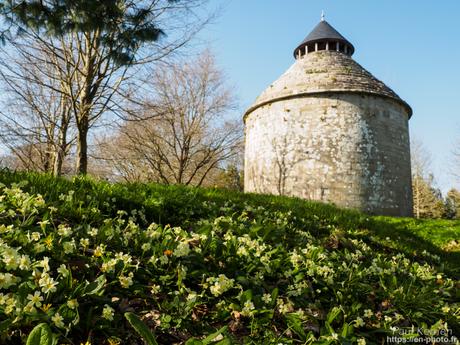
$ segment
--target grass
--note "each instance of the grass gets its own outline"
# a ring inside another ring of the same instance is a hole
[[[232,201],[241,212],[247,204],[256,207],[262,206],[274,211],[292,212],[294,216],[302,218],[303,225],[317,236],[324,237],[330,235],[330,227],[338,227],[358,238],[364,238],[368,241],[387,249],[400,251],[410,256],[416,257],[424,251],[428,251],[440,256],[450,272],[460,278],[460,220],[399,218],[378,216],[373,217],[351,210],[344,210],[331,205],[308,201],[297,198],[278,196],[240,193],[223,189],[209,188],[198,188],[174,185],[146,184],[139,183],[127,184],[113,184],[101,181],[97,182],[88,178],[77,178],[70,180],[37,173],[24,173],[5,170],[0,173],[0,182],[7,184],[28,182],[23,188],[27,192],[43,195],[46,200],[58,201],[61,194],[74,190],[76,198],[84,204],[84,208],[67,210],[67,218],[77,221],[86,210],[94,207],[105,211],[108,216],[114,216],[118,208],[129,212],[134,209],[144,209],[146,213],[146,223],[155,222],[166,225],[178,226],[210,215],[200,206],[204,201],[212,202],[221,207]],[[86,199],[87,195],[92,195],[92,200],[88,203]],[[458,246],[452,245],[457,240]],[[115,197],[115,202],[110,202]]]
[[[31,267],[41,267],[44,256],[51,257],[51,272],[64,264],[80,284],[62,279],[58,286],[59,298],[50,292],[43,296],[53,306],[49,311],[20,312],[20,321],[10,323],[12,316],[1,316],[4,307],[0,301],[0,334],[12,344],[24,341],[31,329],[41,321],[49,323],[60,343],[79,344],[89,339],[98,344],[115,343],[123,338],[129,344],[138,344],[121,314],[128,311],[137,313],[155,334],[159,344],[201,344],[205,336],[220,330],[222,344],[290,344],[379,343],[397,327],[419,326],[438,330],[446,320],[455,332],[459,332],[460,304],[460,222],[447,220],[417,220],[409,218],[374,217],[324,204],[286,197],[238,193],[225,190],[151,184],[112,184],[87,178],[58,179],[42,174],[4,171],[0,171],[0,183],[6,186],[17,184],[26,194],[7,192],[6,203],[14,215],[7,215],[7,205],[0,214],[0,223],[14,225],[14,232],[2,231],[2,239],[11,247],[27,253],[32,259]],[[77,245],[73,254],[67,254],[58,247],[66,240],[58,233],[59,226],[71,226],[76,241],[89,240],[90,244]],[[47,207],[56,208],[55,214],[38,205],[27,217],[19,214],[29,209],[16,203],[39,194],[43,196]],[[113,272],[105,272],[102,268],[121,251],[128,254],[137,265],[125,262],[123,267],[118,263]],[[2,289],[16,298],[16,305],[25,304],[20,285]],[[78,317],[66,309],[62,296],[79,300]],[[31,245],[25,236],[42,228],[42,243]],[[22,272],[22,281],[28,281],[31,293],[39,287],[33,275]],[[111,323],[100,316],[105,305],[116,311]],[[72,325],[61,328],[55,313],[61,313]],[[156,224],[156,241],[146,238],[152,223]],[[87,229],[100,229],[94,240],[86,234]],[[157,282],[161,292],[149,292],[153,281]],[[89,293],[95,286],[88,282],[99,279],[96,291]],[[132,285],[124,286],[120,281],[132,278]],[[94,251],[102,246],[105,254],[94,255]],[[74,264],[80,268],[86,265],[86,271],[73,270]],[[116,298],[131,307],[121,307]],[[152,310],[160,316],[152,321]],[[369,307],[373,316],[365,316]],[[149,250],[141,247],[149,242]],[[51,223],[42,227],[43,220]]]

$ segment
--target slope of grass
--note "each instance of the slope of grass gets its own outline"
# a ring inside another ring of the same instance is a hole
[[[215,189],[205,189],[149,184],[112,184],[81,178],[70,180],[53,178],[46,175],[1,171],[0,224],[2,262],[0,266],[0,331],[4,340],[12,344],[24,341],[31,329],[40,322],[47,322],[60,343],[79,344],[88,340],[96,344],[135,344],[140,342],[123,315],[127,311],[136,313],[155,335],[159,344],[205,344],[204,337],[220,329],[214,343],[227,344],[380,343],[399,328],[415,326],[438,332],[444,327],[459,332],[460,224],[454,221],[380,217],[373,217],[323,204],[292,198],[238,193]],[[44,300],[34,304],[30,301],[34,293]]]

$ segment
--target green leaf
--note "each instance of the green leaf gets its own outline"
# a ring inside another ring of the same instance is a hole
[[[53,343],[53,335],[49,326],[45,323],[41,323],[34,327],[34,328],[29,335],[27,340],[26,345],[52,345]]]
[[[226,338],[222,340],[214,344],[217,345],[232,345],[232,341],[228,338]]]
[[[301,340],[305,341],[306,337],[306,335],[302,325],[302,322],[298,314],[292,313],[286,315],[287,324],[289,328],[293,330],[301,339]]]
[[[228,327],[229,326],[225,326],[208,336],[204,339],[203,338],[202,343],[203,345],[207,345],[209,344],[218,336],[225,331]]]
[[[333,324],[331,323],[338,317],[341,312],[341,309],[337,307],[333,307],[328,314],[326,319],[329,324]]]
[[[222,333],[227,330],[228,326],[224,326],[215,332],[207,336],[205,339],[201,340],[195,338],[191,338],[186,341],[185,345],[208,345],[212,343],[216,337],[220,335]],[[224,340],[220,341],[215,345],[220,344],[222,345],[229,344],[231,343],[227,340],[226,342],[222,342],[227,339],[222,339]]]
[[[240,299],[242,303],[247,302],[245,301],[250,301],[252,300],[253,294],[251,289],[248,289],[241,294],[241,298]]]
[[[7,320],[1,321],[0,324],[0,333],[4,331],[12,324],[12,320],[8,319]]]
[[[157,341],[156,341],[154,336],[150,330],[138,317],[138,316],[131,312],[126,312],[124,315],[125,317],[131,325],[142,338],[148,345],[158,345]]]
[[[85,286],[84,290],[83,291],[82,296],[89,295],[101,295],[103,292],[104,287],[106,283],[106,280],[105,275],[100,275],[97,279]]]
[[[353,326],[345,322],[342,329],[341,335],[345,338],[353,334]]]
[[[279,290],[280,289],[276,288],[272,291],[271,297],[271,301],[272,300],[270,304],[270,305],[274,306],[276,303],[277,297],[278,299]]]

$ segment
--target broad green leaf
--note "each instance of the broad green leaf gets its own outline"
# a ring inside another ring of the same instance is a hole
[[[131,325],[142,338],[148,345],[158,345],[157,341],[156,341],[154,336],[150,330],[138,317],[138,316],[131,312],[126,312],[124,315],[125,317]]]
[[[228,338],[226,338],[214,344],[215,345],[231,345],[233,344],[231,340]]]
[[[7,320],[1,321],[0,324],[0,333],[4,331],[12,324],[12,320],[8,319]]]
[[[302,322],[298,314],[292,313],[286,315],[287,324],[289,328],[293,330],[303,341],[306,339],[306,335],[302,325]]]
[[[341,335],[345,338],[353,334],[353,326],[345,322],[342,329]]]
[[[246,302],[247,301],[251,301],[253,296],[252,290],[250,289],[249,289],[245,291],[241,294],[241,299],[240,299],[242,303]]]
[[[53,335],[49,326],[45,323],[41,323],[34,327],[34,328],[29,335],[27,340],[26,345],[52,345],[53,343]]]
[[[100,275],[97,279],[85,286],[85,287],[83,291],[82,296],[89,295],[99,295],[103,293],[104,286],[106,283],[106,279],[105,275]]]
[[[202,340],[202,344],[205,345],[207,345],[214,341],[215,338],[225,331],[228,327],[229,326],[225,326],[208,336],[204,339]]]
[[[333,307],[328,314],[326,319],[329,324],[333,324],[331,323],[338,317],[341,312],[341,309],[337,307]]]

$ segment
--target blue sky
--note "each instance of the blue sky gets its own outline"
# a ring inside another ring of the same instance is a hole
[[[212,0],[212,5],[222,4],[223,8],[215,23],[206,29],[201,35],[204,40],[209,42],[218,64],[225,71],[239,98],[241,113],[269,85],[275,80],[294,62],[292,51],[320,20],[321,10],[325,11],[327,21],[354,44],[356,50],[353,58],[364,67],[389,86],[413,107],[414,114],[410,122],[410,135],[422,141],[432,156],[432,169],[438,186],[445,192],[453,185],[459,186],[451,175],[452,148],[460,136],[460,1],[435,1],[421,0],[413,1],[387,0],[383,1],[345,0]]]

